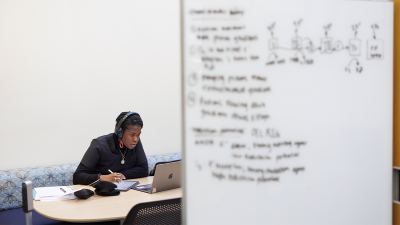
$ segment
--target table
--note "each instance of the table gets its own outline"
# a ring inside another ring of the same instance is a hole
[[[71,222],[95,222],[111,220],[123,220],[126,216],[131,208],[138,203],[182,197],[182,188],[178,188],[157,193],[150,194],[135,190],[130,190],[126,192],[122,191],[119,196],[98,196],[96,194],[88,199],[80,199],[46,202],[34,201],[34,210],[42,215],[52,219]],[[144,177],[146,178],[133,179],[130,181],[139,181],[140,185],[152,183],[153,177]],[[74,190],[79,189],[85,185],[76,185],[71,186]],[[93,187],[86,187],[90,189],[94,191]]]

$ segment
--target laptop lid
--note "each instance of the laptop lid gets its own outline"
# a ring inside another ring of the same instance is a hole
[[[154,193],[167,190],[181,187],[181,161],[177,161],[179,162],[174,162],[163,164],[157,165],[157,168],[155,172],[151,189],[151,193]]]

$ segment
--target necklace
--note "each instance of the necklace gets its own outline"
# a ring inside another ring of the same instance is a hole
[[[122,152],[120,148],[118,146],[118,148],[120,152],[122,157],[121,164],[124,164],[125,162],[125,156],[127,152],[127,149],[123,155]]]

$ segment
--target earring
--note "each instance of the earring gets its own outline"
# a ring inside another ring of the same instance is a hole
[[[121,140],[119,143],[120,148],[122,149],[124,146]]]

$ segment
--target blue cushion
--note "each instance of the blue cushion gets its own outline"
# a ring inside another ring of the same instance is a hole
[[[157,162],[165,162],[177,160],[182,159],[182,154],[180,153],[171,153],[169,154],[165,154],[153,155],[147,156],[148,164],[148,174],[152,170]]]
[[[71,164],[66,164],[46,166],[42,166],[31,168],[25,168],[6,170],[0,170],[0,212],[7,210],[21,208],[22,206],[22,183],[27,180],[32,181],[34,187],[57,186],[66,186],[73,185],[73,174],[80,163],[69,163]],[[148,173],[152,170],[157,162],[163,162],[177,160],[182,158],[181,153],[169,153],[165,154],[151,155],[147,156],[148,164]]]
[[[42,166],[31,168],[24,168],[8,170],[4,170],[0,171],[0,211],[19,208],[22,206],[22,183],[27,180],[32,181],[34,187],[57,186],[65,186],[72,185],[72,178],[75,171],[79,163],[73,163],[71,164],[67,164],[47,166]]]

